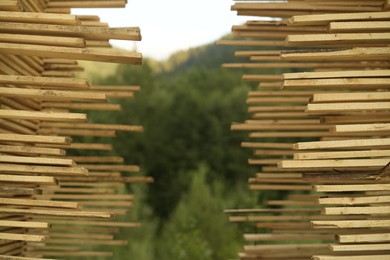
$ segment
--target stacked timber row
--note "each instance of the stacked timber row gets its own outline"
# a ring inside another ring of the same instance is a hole
[[[0,5],[0,214],[0,259],[66,258],[72,256],[111,256],[110,250],[102,251],[101,245],[117,246],[126,245],[127,241],[115,239],[115,233],[120,232],[120,228],[136,228],[140,224],[114,221],[116,215],[126,214],[132,205],[133,195],[124,193],[126,183],[151,182],[151,178],[141,176],[137,165],[125,165],[122,157],[110,156],[111,143],[81,143],[71,141],[82,136],[94,137],[99,136],[114,137],[117,131],[141,132],[143,127],[134,125],[106,124],[102,122],[88,123],[86,112],[93,110],[121,111],[121,106],[107,102],[108,98],[132,98],[139,86],[94,86],[86,79],[75,78],[74,73],[84,69],[78,65],[77,60],[135,64],[142,64],[142,57],[140,53],[111,49],[108,40],[115,39],[139,41],[141,36],[138,28],[110,28],[96,16],[76,16],[70,14],[70,7],[123,7],[126,0],[110,1],[20,0],[1,0]],[[92,251],[91,247],[99,247],[99,251]],[[104,156],[91,156],[94,154],[107,154]]]
[[[260,172],[249,180],[249,189],[265,192],[273,190],[289,193],[285,199],[269,200],[265,208],[227,210],[231,222],[251,222],[257,231],[243,236],[247,242],[239,256],[243,259],[315,259],[326,260],[349,259],[390,259],[390,251],[390,63],[390,1],[289,0],[284,2],[263,1],[237,2],[232,7],[238,14],[258,17],[238,26],[233,26],[233,39],[223,40],[220,44],[244,46],[252,46],[252,50],[237,51],[234,55],[248,58],[248,63],[224,64],[228,68],[247,68],[253,70],[274,70],[272,74],[253,74],[243,75],[244,80],[259,83],[259,88],[249,93],[247,102],[249,106],[250,119],[241,124],[233,124],[231,129],[249,131],[250,142],[241,143],[243,147],[253,149],[253,158],[249,159],[250,164],[259,166]],[[273,19],[264,19],[264,15]]]

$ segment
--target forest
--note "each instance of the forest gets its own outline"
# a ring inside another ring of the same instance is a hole
[[[257,169],[248,165],[249,152],[239,146],[246,137],[245,133],[233,132],[229,129],[232,122],[242,122],[247,118],[246,97],[248,90],[257,86],[241,81],[242,71],[221,68],[222,63],[238,61],[234,56],[234,47],[218,46],[213,43],[207,45],[176,53],[163,63],[146,58],[142,67],[123,65],[106,65],[96,68],[93,63],[85,63],[86,71],[96,85],[140,85],[141,89],[133,100],[111,100],[110,102],[121,104],[123,111],[119,113],[111,112],[93,112],[89,116],[91,122],[99,122],[131,124],[139,124],[144,126],[144,132],[139,134],[129,133],[120,133],[118,138],[113,139],[115,150],[113,155],[120,155],[124,157],[127,164],[140,164],[144,174],[155,179],[154,184],[128,187],[126,192],[136,195],[136,202],[127,216],[121,216],[122,220],[142,221],[142,228],[125,230],[119,238],[129,239],[129,246],[115,248],[115,259],[121,259],[124,254],[133,259],[225,259],[234,257],[242,243],[242,229],[248,228],[228,221],[223,209],[236,208],[261,207],[261,201],[270,196],[280,196],[276,193],[260,194],[247,189],[247,180]],[[99,138],[98,142],[109,142]]]

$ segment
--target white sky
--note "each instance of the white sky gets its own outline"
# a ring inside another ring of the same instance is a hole
[[[142,41],[136,43],[137,50],[141,52],[145,56],[161,60],[169,57],[169,55],[179,50],[183,50],[200,45],[212,42],[218,39],[222,36],[230,32],[231,26],[242,23],[249,18],[241,17],[237,17],[236,12],[230,11],[230,6],[234,3],[233,0],[128,0],[127,8],[99,9],[79,9],[73,10],[73,14],[99,15],[102,22],[108,22],[111,27],[140,27],[142,36]],[[135,43],[128,41],[110,41],[116,46],[127,49],[134,49]]]

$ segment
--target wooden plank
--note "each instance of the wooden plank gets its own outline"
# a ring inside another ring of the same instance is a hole
[[[0,87],[0,93],[4,96],[8,97],[27,98],[38,99],[43,100],[66,101],[79,101],[102,102],[106,102],[107,100],[106,95],[102,93],[89,92],[85,91],[72,91],[50,90],[42,90],[30,89],[12,88]]]
[[[6,43],[10,43],[33,44],[38,44],[52,46],[75,47],[82,48],[87,46],[83,38],[70,37],[50,36],[33,35],[23,34],[0,33],[0,42]]]
[[[100,103],[96,104],[84,103],[75,103],[67,102],[69,103],[61,102],[44,102],[41,104],[44,109],[59,108],[69,109],[82,110],[94,110],[115,111],[121,111],[121,105],[117,104],[110,104]]]
[[[89,170],[108,171],[121,171],[132,172],[136,172],[140,171],[140,167],[136,165],[108,165],[98,164],[94,165],[88,164],[79,164],[79,166],[84,167]]]
[[[362,243],[366,242],[370,243],[375,242],[386,242],[390,241],[390,233],[374,233],[372,234],[363,234],[343,235],[337,235],[337,240],[341,243]]]
[[[309,113],[320,113],[349,112],[369,110],[381,111],[385,111],[390,109],[390,102],[356,102],[352,103],[348,102],[349,103],[335,103],[330,106],[329,105],[329,104],[324,103],[308,104],[307,107],[306,111]]]
[[[358,243],[360,244],[343,245],[331,244],[330,245],[331,250],[336,252],[343,251],[378,251],[385,250],[383,251],[390,250],[390,245],[389,243],[379,244],[362,244]]]
[[[389,161],[389,159],[345,159],[333,160],[330,159],[326,160],[284,160],[278,163],[278,167],[286,169],[303,168],[335,168],[356,167],[382,167],[386,165]]]
[[[45,200],[39,200],[25,199],[5,198],[0,198],[0,204],[7,205],[18,205],[23,206],[40,207],[61,208],[73,209],[77,209],[81,207],[79,204],[80,203],[70,202],[51,201]]]
[[[49,238],[47,236],[37,235],[24,234],[20,234],[6,233],[0,232],[0,239],[5,240],[14,240],[19,241],[36,242],[40,242],[45,241]],[[4,258],[2,259],[6,259],[8,258]]]
[[[325,244],[278,244],[274,245],[264,245],[244,246],[245,251],[249,253],[270,252],[288,251],[299,250],[316,250],[327,249],[328,246]]]
[[[42,209],[22,209],[4,208],[0,208],[0,213],[21,214],[32,215],[49,216],[66,217],[89,218],[93,218],[112,219],[115,215],[105,212],[86,211],[74,210],[64,210]]]
[[[373,204],[390,203],[390,196],[368,196],[358,197],[355,196],[351,197],[331,197],[319,198],[318,200],[319,204],[324,205],[338,205],[336,204],[343,205],[354,205],[369,204]]]
[[[64,225],[68,226],[73,225],[79,225],[94,226],[113,227],[120,227],[135,228],[140,227],[140,223],[128,222],[120,222],[100,221],[90,221],[70,220],[61,220],[52,219],[48,220],[49,223],[55,225]]]
[[[351,185],[345,185],[339,184],[341,185],[316,185],[314,186],[314,190],[318,192],[340,192],[361,191],[384,191],[389,190],[390,186],[390,184],[365,184],[357,185],[359,184]]]
[[[108,49],[109,50],[103,49],[75,48],[67,47],[60,47],[40,45],[19,44],[5,43],[0,43],[0,54],[9,54],[44,57],[48,57],[81,60],[98,61],[102,62],[121,63],[125,63],[137,65],[142,65],[142,54],[135,52],[125,52],[120,50]]]
[[[349,12],[362,10],[368,7],[363,7],[360,9],[354,6],[350,7],[351,6],[340,6],[328,5],[330,6],[324,5],[325,6],[310,4],[310,3],[298,1],[299,2],[278,2],[274,3],[270,2],[261,3],[261,2],[255,3],[257,2],[239,2],[232,5],[231,10],[275,10],[273,9],[280,10],[295,10],[318,11],[322,11],[333,12],[338,11]],[[381,9],[373,8],[367,8],[373,11],[378,11]]]
[[[366,92],[364,93],[319,93],[321,94],[314,93],[312,99],[311,98],[311,103],[315,103],[336,102],[347,102],[366,101],[364,102],[371,101],[386,101],[390,100],[390,93],[388,92]]]
[[[12,134],[8,134],[0,133],[0,141],[15,142],[31,143],[52,144],[68,144],[71,142],[71,138],[67,137],[54,136],[34,135],[35,136],[30,135]]]
[[[294,153],[294,159],[299,160],[303,160],[324,159],[347,158],[354,158],[375,157],[379,157],[390,156],[390,150],[360,150],[358,151],[336,151],[328,152],[324,151],[320,152],[302,153]]]
[[[373,32],[369,33],[340,33],[330,34],[332,33],[324,34],[313,34],[307,35],[303,34],[297,35],[287,35],[286,40],[287,46],[314,46],[312,45],[321,46],[326,46],[330,45],[334,46],[351,45],[362,45],[375,46],[376,43],[382,45],[390,40],[390,33],[384,32],[385,33],[379,32]]]
[[[56,185],[58,184],[57,180],[53,177],[45,176],[30,176],[27,178],[24,176],[12,175],[0,174],[0,182],[11,183],[29,183],[47,185]]]
[[[386,260],[388,259],[388,255],[380,255],[374,254],[376,255],[353,255],[353,259],[358,260],[374,260],[372,259],[379,260]],[[313,258],[315,260],[347,260],[351,259],[351,256],[341,256],[323,255],[314,255]]]
[[[292,80],[287,80],[283,81],[283,89],[305,89],[326,88],[359,89],[376,89],[381,87],[385,88],[390,82],[388,78],[361,78],[355,77],[357,78],[346,78],[324,79],[314,79]]]
[[[57,14],[29,12],[10,12],[0,11],[0,22],[6,22],[29,23],[36,23],[47,24],[70,25],[77,25],[79,21],[75,15],[65,14]]]
[[[390,144],[390,138],[374,138],[372,139],[362,139],[348,140],[326,141],[303,142],[300,142],[293,145],[293,149],[299,150],[316,149],[323,149],[346,148],[361,148],[368,147],[372,148],[384,146],[389,146]]]
[[[48,7],[51,8],[124,8],[127,1],[121,0],[99,1],[93,1],[89,0],[79,1],[69,0],[71,1],[52,1],[48,3]]]
[[[292,234],[244,234],[244,239],[247,241],[283,241],[287,240],[291,241],[308,240],[306,241],[316,240],[331,241],[335,238],[331,235],[313,234],[314,235]]]
[[[30,85],[44,87],[58,87],[81,88],[88,88],[90,87],[89,83],[86,79],[70,78],[36,77],[32,76],[12,75],[6,75],[2,74],[0,78],[0,84],[23,85]],[[3,93],[7,93],[5,88],[1,90],[5,92]],[[47,93],[46,96],[50,96]],[[17,89],[13,91],[18,91]],[[27,89],[23,91],[28,91]],[[8,90],[11,91],[13,90]],[[41,92],[44,93],[46,92]]]
[[[41,166],[16,164],[12,164],[0,163],[0,170],[4,172],[21,173],[34,173],[50,175],[88,175],[88,170],[85,168],[76,166],[72,167],[68,167],[48,166]]]
[[[386,131],[390,131],[390,123],[380,123],[376,124],[363,124],[343,125],[337,125],[331,128],[331,131],[339,133],[344,132],[371,132]]]
[[[354,48],[338,50],[330,49],[332,50],[310,51],[294,51],[290,52],[282,51],[281,56],[282,60],[307,61],[314,60],[330,60],[334,61],[341,60],[388,60],[390,56],[390,47],[354,47]]]
[[[312,224],[314,228],[382,228],[389,227],[390,223],[390,220],[385,219],[381,219],[379,220],[352,220],[344,221],[340,220],[318,221],[311,221]]]
[[[85,39],[106,40],[110,39],[125,40],[140,41],[141,39],[140,31],[138,27],[110,28],[102,27],[97,27],[93,26],[91,27],[79,25],[65,25],[45,24],[23,23],[16,23],[10,22],[4,23],[0,22],[0,32],[6,32],[21,33],[28,32],[29,34],[40,35],[62,36],[73,37],[81,37]]]
[[[390,26],[390,21],[362,21],[358,22],[354,21],[355,22],[330,22],[329,25],[329,30],[333,32],[344,32],[348,31],[349,32],[354,31],[352,32],[369,31],[387,31]]]
[[[291,143],[275,143],[257,142],[242,142],[241,145],[241,147],[248,148],[268,148],[287,149],[291,149],[293,148],[293,144]]]
[[[253,124],[234,124],[231,126],[231,130],[250,131],[272,130],[326,130],[330,129],[330,126],[324,125],[309,125],[299,124],[289,125],[287,124],[283,125],[279,125]]]
[[[3,0],[0,4],[0,11],[22,11],[22,5],[20,1],[18,0]]]
[[[47,256],[53,257],[52,256],[57,257],[55,256],[61,257],[65,256],[74,257],[112,257],[114,253],[110,252],[106,252],[88,251],[80,251],[82,252],[75,251],[73,252],[69,251],[63,252],[65,251],[48,251],[44,250],[46,251],[37,251],[33,253],[35,253],[46,257]],[[77,3],[80,3],[78,0]],[[118,244],[121,245],[123,244]]]
[[[32,164],[47,165],[68,166],[73,166],[75,165],[74,161],[70,160],[71,159],[53,158],[37,157],[17,156],[12,156],[0,154],[0,163],[13,163]]]
[[[94,129],[99,130],[97,129],[105,130],[126,131],[142,132],[143,130],[143,126],[133,125],[109,124],[105,124],[81,123],[73,123],[53,122],[42,122],[42,127],[50,127],[67,128],[88,129]]]
[[[389,77],[390,75],[390,70],[352,70],[350,71],[333,71],[327,72],[329,71],[321,72],[308,72],[288,73],[284,73],[283,75],[283,79],[285,80],[300,79],[316,79],[335,78],[339,78],[354,77],[352,78],[361,77]]]
[[[0,111],[0,118],[13,119],[26,119],[33,120],[56,121],[62,121],[79,122],[83,122],[87,121],[87,116],[86,114],[76,113],[67,113],[45,112],[39,111],[17,110],[7,110],[3,109],[1,110]]]
[[[352,20],[350,21],[367,20],[390,20],[390,12],[358,12],[356,13],[347,13],[337,14],[333,13],[308,15],[296,16],[291,17],[288,21],[290,25],[294,26],[313,25],[326,25],[334,21],[347,21]]]
[[[33,154],[52,155],[65,155],[65,151],[60,149],[50,148],[46,148],[30,146],[10,145],[0,145],[0,152],[10,153],[25,154]]]
[[[3,220],[0,220],[0,226],[5,227],[13,227],[24,228],[43,229],[47,229],[51,226],[47,223],[43,222],[24,221]]]
[[[366,206],[364,207],[327,207],[323,208],[322,213],[326,215],[359,215],[364,214],[362,215],[379,214],[389,214],[390,212],[390,207],[386,206]]]

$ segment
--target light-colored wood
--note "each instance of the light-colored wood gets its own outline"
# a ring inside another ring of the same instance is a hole
[[[340,46],[339,44],[347,43],[347,47],[350,43],[350,45],[357,44],[362,45],[375,46],[376,43],[379,43],[379,45],[383,45],[390,40],[390,33],[376,33],[346,33],[326,34],[294,35],[288,35],[286,39],[287,46],[304,46],[308,45],[325,46],[332,44],[333,45]],[[363,45],[361,42],[365,42]]]
[[[24,221],[3,220],[0,220],[0,226],[3,227],[13,227],[24,228],[43,229],[47,229],[50,227],[48,223],[42,222]]]
[[[37,35],[67,36],[74,37],[81,37],[85,39],[106,39],[129,40],[137,41],[141,40],[141,37],[139,27],[115,28],[96,27],[92,27],[77,25],[60,25],[48,24],[20,23],[16,23],[10,22],[5,24],[0,24],[0,31],[11,31],[15,33],[28,31],[29,33],[33,33]]]
[[[371,228],[384,227],[388,227],[390,223],[390,220],[385,219],[381,219],[379,220],[357,220],[339,221],[341,220],[333,221],[311,221],[312,225],[313,224],[314,228]]]
[[[137,65],[142,65],[142,54],[135,52],[126,52],[118,50],[104,49],[75,48],[67,47],[62,47],[39,45],[20,44],[6,43],[0,43],[0,54],[6,54],[23,55],[30,56],[49,57],[69,59],[84,60],[105,62],[120,63],[125,63]]]
[[[355,32],[364,31],[387,31],[390,26],[390,21],[364,21],[358,22],[354,21],[356,22],[333,22],[329,23],[329,29],[330,31],[339,32],[351,31]]]
[[[388,243],[384,244],[359,244],[343,245],[331,244],[330,246],[332,251],[338,252],[339,251],[378,251],[382,250],[387,251],[385,250],[390,250],[390,244]]]
[[[65,155],[65,151],[60,149],[50,148],[46,148],[30,146],[10,145],[0,145],[0,152],[10,153],[25,154],[33,154],[52,155]]]
[[[386,242],[390,241],[390,233],[381,233],[375,234],[363,234],[343,235],[339,235],[337,236],[337,240],[341,243],[350,243],[379,242]]]
[[[338,89],[336,88],[351,89],[369,89],[386,88],[390,82],[388,78],[362,78],[364,77],[349,78],[345,78],[323,79],[313,79],[291,80],[285,80],[283,83],[283,89],[292,89],[292,88],[296,89],[300,88],[307,89],[307,88],[311,89],[320,88],[333,88]]]
[[[355,197],[337,197],[319,198],[318,200],[319,204],[324,205],[338,205],[336,204],[343,205],[354,205],[367,204],[390,203],[390,196],[371,196],[357,197],[353,196]]]
[[[356,167],[384,167],[389,161],[389,159],[345,159],[333,160],[327,159],[329,160],[284,160],[278,163],[278,167],[287,169],[296,168],[335,168]]]
[[[0,184],[1,182],[10,183],[29,183],[47,185],[56,185],[58,184],[57,180],[53,177],[43,176],[30,176],[27,178],[24,176],[12,175],[0,174]]]
[[[75,209],[80,208],[80,204],[73,202],[63,202],[55,201],[39,200],[25,199],[5,198],[0,198],[0,204],[5,205],[19,205],[24,206],[41,207],[60,208],[64,208]]]
[[[70,101],[81,101],[102,102],[106,101],[106,96],[102,93],[95,93],[84,91],[71,91],[49,90],[38,90],[30,89],[10,88],[0,87],[0,92],[2,96],[22,98],[30,98],[44,100]]]
[[[46,166],[38,166],[26,164],[12,164],[0,163],[0,171],[16,173],[35,173],[49,175],[81,175],[83,176],[88,175],[88,170],[85,168],[77,166],[71,167]]]
[[[306,142],[302,142],[294,144],[293,148],[297,150],[317,149],[348,148],[361,148],[368,147],[372,148],[374,147],[389,146],[390,144],[390,138],[379,138],[375,139],[363,139],[349,140],[327,141]]]
[[[36,77],[31,76],[13,75],[1,75],[0,79],[0,83],[4,84],[19,85],[31,85],[45,87],[61,87],[82,88],[89,88],[90,86],[88,81],[84,79],[70,78]],[[11,91],[23,91],[27,91],[27,93],[34,90],[25,90],[11,89],[7,91]],[[45,92],[32,92],[34,93],[46,93],[46,96],[50,96],[49,91]],[[7,93],[5,88],[1,88],[4,93]],[[35,99],[37,97],[31,96]],[[42,97],[45,94],[41,94]]]
[[[390,123],[380,123],[376,124],[365,124],[345,125],[338,125],[334,126],[331,130],[333,132],[371,132],[390,131]]]
[[[375,157],[386,157],[384,156],[390,157],[390,150],[361,150],[357,151],[334,151],[328,152],[322,151],[322,152],[300,153],[294,153],[294,159],[299,160],[308,160],[325,159],[346,158],[354,158]]]
[[[82,211],[78,210],[79,211],[73,210],[64,210],[42,209],[24,209],[4,208],[0,208],[0,213],[21,214],[31,215],[50,216],[67,217],[90,218],[113,219],[114,215],[107,212]]]
[[[11,240],[22,241],[37,242],[41,242],[46,240],[49,238],[46,236],[38,235],[20,234],[6,233],[0,232],[0,239],[5,240]]]
[[[311,102],[314,103],[337,102],[343,102],[370,101],[385,101],[390,100],[390,92],[367,92],[363,93],[318,93],[320,94],[314,93]]]
[[[335,103],[330,106],[326,103],[322,104],[316,103],[318,104],[308,104],[307,107],[306,111],[309,113],[320,113],[325,114],[323,113],[347,112],[351,112],[369,110],[382,111],[386,111],[390,109],[390,102],[355,102],[353,103]]]
[[[373,184],[353,185],[345,185],[339,184],[341,185],[315,185],[314,189],[319,192],[339,192],[360,191],[385,191],[389,189],[390,188],[390,184]]]
[[[350,215],[369,214],[389,214],[390,212],[390,207],[386,206],[368,206],[366,207],[327,207],[323,208],[323,214],[328,215]]]
[[[380,255],[374,254],[376,255],[353,255],[353,259],[358,260],[374,260],[372,259],[379,260],[386,260],[388,259],[388,255]],[[341,256],[323,255],[314,255],[313,258],[315,260],[347,260],[351,259],[351,256]]]
[[[67,166],[74,166],[75,164],[72,160],[59,158],[55,158],[35,157],[17,156],[13,156],[5,155],[0,154],[0,163],[12,163],[33,164],[46,165]]]
[[[327,50],[311,52],[310,51],[302,52],[297,51],[293,52],[282,52],[281,57],[282,60],[307,61],[316,60],[330,60],[334,61],[341,60],[371,60],[369,59],[378,60],[387,60],[390,56],[390,47],[357,47],[343,50]]]
[[[35,44],[38,44],[50,46],[57,46],[82,48],[86,46],[84,39],[80,38],[70,37],[48,36],[42,36],[23,34],[14,34],[0,33],[0,42],[9,43]]]
[[[328,71],[322,72],[311,72],[289,73],[284,73],[283,76],[284,81],[285,80],[302,79],[316,79],[335,78],[339,78],[354,77],[352,78],[360,77],[364,78],[365,77],[389,77],[390,75],[390,70],[358,70],[354,71],[334,71],[326,72]]]
[[[289,24],[293,26],[312,25],[316,25],[325,24],[325,25],[333,21],[346,21],[353,20],[351,21],[366,20],[372,19],[379,20],[390,20],[390,12],[358,12],[358,13],[326,14],[306,15],[298,16],[294,16],[288,20]]]
[[[0,133],[0,141],[15,142],[32,143],[53,144],[68,144],[71,142],[71,138],[67,137],[53,136],[31,135],[11,134],[6,134]]]
[[[37,111],[17,110],[0,110],[0,118],[13,119],[27,119],[34,120],[57,121],[62,121],[79,122],[83,122],[87,121],[87,117],[86,114],[76,113],[65,113],[47,112]]]
[[[29,23],[36,23],[47,24],[70,25],[77,25],[79,21],[75,15],[61,14],[40,13],[22,12],[10,12],[0,11],[0,22],[6,22]]]

